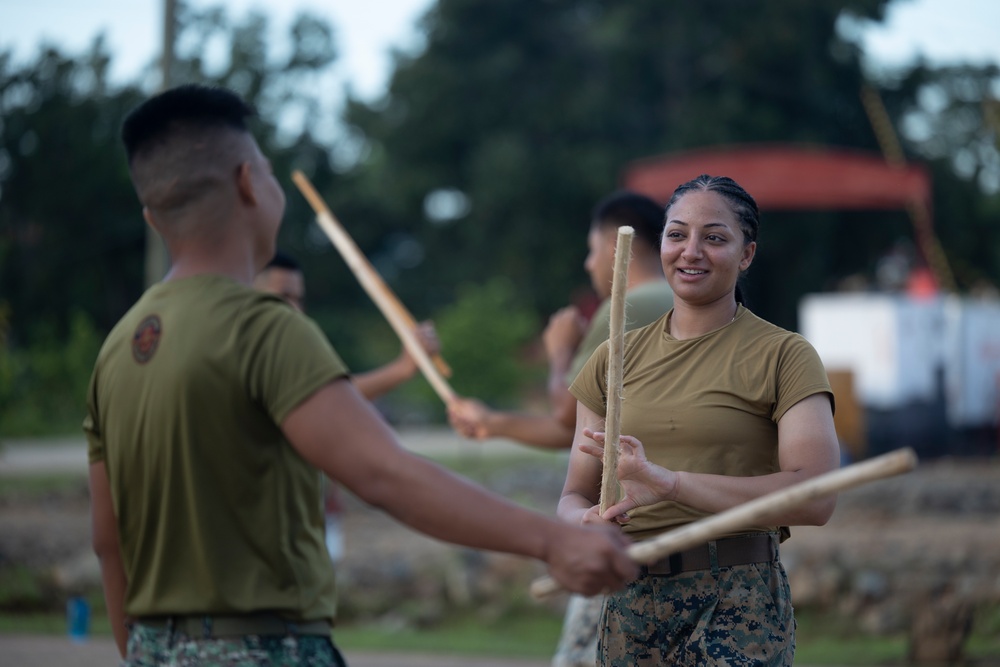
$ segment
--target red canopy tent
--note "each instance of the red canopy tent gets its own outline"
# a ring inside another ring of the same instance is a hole
[[[623,173],[623,186],[665,203],[677,186],[701,174],[730,176],[752,194],[761,209],[774,210],[857,209],[905,209],[918,204],[929,213],[931,209],[931,183],[926,169],[920,165],[891,165],[880,155],[853,150],[773,144],[702,149],[641,159],[628,164]]]

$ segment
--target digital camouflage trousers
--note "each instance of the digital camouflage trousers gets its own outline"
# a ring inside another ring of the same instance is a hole
[[[568,602],[560,638],[552,663],[552,667],[594,667],[597,663],[597,646],[604,601],[604,596],[585,597],[578,595],[571,595]]]
[[[328,637],[287,635],[278,636],[247,635],[236,637],[210,638],[193,638],[183,633],[136,624],[132,627],[129,634],[126,660],[123,665],[130,667],[346,667],[343,657]]]
[[[605,605],[598,648],[598,664],[609,667],[632,667],[670,665],[697,667],[713,666],[784,667],[792,665],[795,647],[794,634],[795,625],[787,577],[779,561],[741,565],[667,575],[643,574],[625,589],[609,596]]]

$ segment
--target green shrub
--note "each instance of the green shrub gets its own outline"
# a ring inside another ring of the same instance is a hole
[[[86,392],[91,371],[101,343],[101,337],[88,317],[80,311],[72,315],[68,332],[63,336],[59,336],[52,325],[42,324],[36,327],[28,344],[22,347],[14,347],[6,336],[6,311],[0,311],[0,436],[27,436],[61,434],[78,431],[85,412]]]
[[[40,573],[24,565],[14,565],[7,567],[0,567],[0,611],[9,612],[42,611],[52,610],[53,594],[50,585]]]
[[[536,318],[530,310],[517,301],[513,284],[505,278],[498,277],[481,284],[467,284],[459,289],[457,300],[433,317],[441,343],[443,356],[454,372],[449,382],[458,394],[480,399],[491,405],[508,406],[515,404],[525,388],[540,381],[539,370],[524,361],[524,347],[539,335],[540,331]],[[408,401],[443,417],[444,408],[428,382],[423,380],[409,383],[392,400]]]

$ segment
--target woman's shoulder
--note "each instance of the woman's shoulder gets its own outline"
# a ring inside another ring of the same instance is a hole
[[[796,346],[804,346],[812,348],[811,343],[799,333],[786,329],[760,317],[747,309],[738,320],[741,324],[742,331],[741,338],[755,345],[766,345],[779,347]]]

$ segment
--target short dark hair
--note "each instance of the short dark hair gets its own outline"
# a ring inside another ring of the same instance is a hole
[[[182,127],[193,129],[202,129],[214,127],[225,127],[244,132],[248,132],[247,119],[256,116],[255,110],[235,93],[224,88],[193,84],[187,84],[170,89],[147,100],[131,111],[123,122],[121,134],[130,166],[137,153],[162,141],[173,131]]]
[[[262,270],[274,268],[283,269],[293,271],[302,272],[301,266],[295,258],[281,250],[277,250],[274,256]]]
[[[610,194],[596,204],[592,213],[592,224],[600,228],[630,226],[635,230],[635,238],[640,239],[652,249],[658,249],[664,221],[664,208],[647,196],[627,190],[622,190]]]
[[[713,176],[702,174],[696,178],[682,184],[676,188],[666,207],[667,210],[685,194],[692,191],[702,191],[713,192],[721,196],[726,201],[737,218],[746,243],[754,242],[757,238],[759,226],[759,211],[757,203],[749,193],[731,178],[723,176]]]

